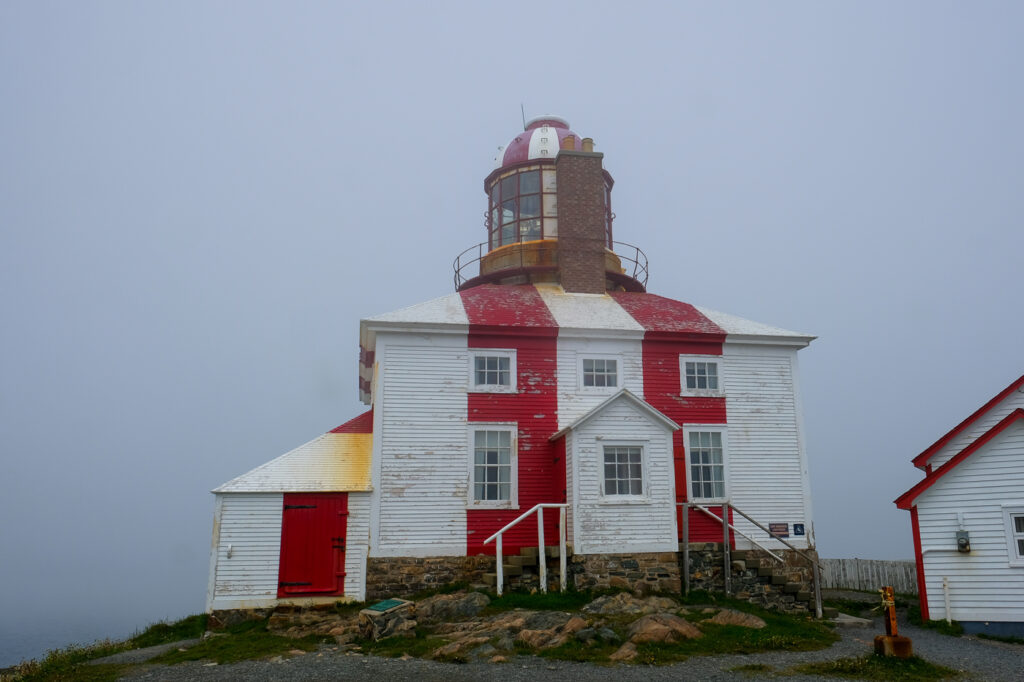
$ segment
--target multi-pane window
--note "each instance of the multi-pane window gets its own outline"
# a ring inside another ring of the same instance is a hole
[[[643,494],[642,454],[642,448],[638,446],[604,446],[604,487],[605,495],[634,495],[638,496]]]
[[[1017,552],[1017,558],[1024,558],[1024,514],[1012,515],[1011,518],[1013,530],[1013,534]]]
[[[617,364],[617,360],[613,359],[591,358],[584,358],[582,361],[582,372],[583,386],[588,387],[615,387],[618,385]]]
[[[1024,566],[1024,508],[1020,507],[1014,507],[1012,508],[1005,508],[1007,523],[1007,530],[1008,534],[1007,538],[1010,564],[1016,566]]]
[[[720,431],[691,431],[688,435],[688,446],[690,466],[690,478],[692,497],[696,499],[721,499],[725,497],[725,469],[722,436]]]
[[[506,502],[511,500],[512,484],[512,432],[508,430],[487,430],[481,429],[474,432],[473,500],[478,501]]]
[[[511,359],[506,356],[489,356],[479,355],[474,357],[474,381],[477,386],[511,386]]]
[[[691,390],[719,390],[718,363],[711,361],[684,361],[684,376],[685,388]]]
[[[542,239],[543,234],[541,221],[542,210],[541,169],[533,169],[512,174],[495,183],[490,191],[490,249],[517,242]]]

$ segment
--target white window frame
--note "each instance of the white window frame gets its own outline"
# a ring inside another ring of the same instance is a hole
[[[1024,517],[1024,504],[1016,504],[1012,505],[1003,505],[1003,511],[1005,526],[1009,565],[1013,567],[1024,567],[1024,552],[1019,551],[1018,546],[1018,540],[1024,540],[1024,533],[1016,532],[1014,521],[1014,517]]]
[[[468,435],[468,476],[467,501],[470,508],[497,509],[518,509],[518,427],[516,422],[473,422],[469,424]],[[475,495],[475,434],[480,431],[505,431],[510,433],[510,442],[511,446],[510,457],[511,470],[510,475],[510,500],[476,500]]]
[[[686,500],[692,502],[717,504],[730,500],[730,476],[729,465],[728,432],[727,426],[720,424],[691,424],[683,426],[683,446],[685,454],[686,468]],[[724,494],[720,497],[707,498],[694,496],[692,486],[693,480],[690,447],[690,434],[696,432],[716,432],[721,434],[723,467],[723,484]]]
[[[470,349],[469,356],[469,391],[476,393],[517,393],[517,358],[515,349],[496,349],[484,348],[482,349]],[[509,365],[510,381],[509,385],[476,384],[476,359],[481,357],[496,357],[509,359]]]
[[[596,442],[597,463],[600,498],[600,503],[605,505],[628,504],[650,504],[650,482],[648,462],[649,456],[649,440],[625,437],[613,438],[597,437]],[[609,494],[606,490],[606,480],[604,472],[605,460],[605,447],[636,447],[640,448],[642,491],[640,495],[628,494]]]
[[[723,397],[725,394],[723,386],[723,356],[717,355],[679,355],[680,381],[680,395],[696,397]],[[718,383],[718,389],[701,389],[697,388],[691,389],[686,386],[686,362],[712,362],[716,364],[716,368]]]
[[[578,387],[581,392],[609,394],[618,392],[623,386],[623,361],[621,355],[613,354],[580,353],[577,359],[577,367]],[[616,386],[586,386],[584,382],[584,373],[583,368],[585,360],[614,360],[616,363]]]

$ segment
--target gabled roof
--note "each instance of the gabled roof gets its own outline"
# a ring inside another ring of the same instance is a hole
[[[331,431],[214,489],[213,493],[276,492],[359,492],[372,490],[370,466],[372,453],[372,411],[368,411]]]
[[[553,442],[559,439],[571,430],[577,429],[613,404],[620,401],[626,401],[638,408],[649,416],[652,421],[656,421],[672,431],[678,430],[682,427],[645,401],[641,399],[627,389],[622,389],[605,400],[551,436],[548,440]]]
[[[931,456],[940,450],[950,441],[970,426],[1014,391],[1024,386],[1024,374],[1005,389],[926,449],[912,460],[913,465],[919,468],[924,468]]]
[[[962,450],[956,455],[894,501],[900,509],[910,509],[919,496],[971,455],[1011,425],[1020,420],[1024,420],[1024,409],[1018,408],[1010,413],[994,426]]]

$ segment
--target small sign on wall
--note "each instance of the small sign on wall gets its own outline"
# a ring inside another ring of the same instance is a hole
[[[789,538],[789,523],[769,523],[769,531],[775,536],[783,538]]]
[[[804,524],[800,523],[793,523],[793,534],[796,536],[805,536]]]

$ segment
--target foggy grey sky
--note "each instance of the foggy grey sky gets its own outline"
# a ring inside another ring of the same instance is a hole
[[[826,557],[911,558],[910,516],[891,501],[920,478],[910,459],[1024,372],[1020,263],[1024,237],[1024,81],[1021,77],[1024,6],[1018,3],[885,2],[865,3],[514,3],[166,3],[9,1],[0,4],[0,606],[0,666],[71,640],[124,635],[153,621],[203,610],[215,486],[322,433],[365,409],[357,400],[358,319],[451,293],[453,256],[484,238],[484,180],[495,152],[521,129],[520,112],[560,114],[602,151],[615,184],[616,238],[639,246],[650,256],[651,292],[821,337],[799,355],[818,550]]]

